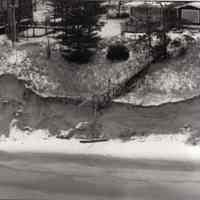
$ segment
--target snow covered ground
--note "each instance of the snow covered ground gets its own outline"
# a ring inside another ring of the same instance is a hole
[[[187,36],[193,38],[197,41],[197,45],[190,48],[185,54],[180,57],[170,59],[165,62],[158,63],[156,64],[152,64],[151,69],[147,74],[138,84],[132,91],[124,96],[113,101],[118,102],[130,103],[136,105],[148,106],[159,105],[166,103],[173,102],[177,102],[193,98],[200,95],[200,71],[199,66],[200,62],[200,58],[199,54],[200,50],[198,45],[199,43],[200,33],[194,33],[187,31],[183,31],[183,33],[176,33],[170,32],[168,36],[172,39],[180,38],[178,39],[184,40],[184,37]]]
[[[9,139],[1,135],[0,142],[0,151],[13,152],[11,153],[17,152],[50,153],[73,154],[77,154],[98,155],[116,157],[124,158],[143,159],[158,159],[162,160],[183,161],[200,161],[200,146],[193,146],[186,143],[188,138],[191,133],[190,131],[180,131],[179,133],[166,135],[158,134],[151,134],[148,136],[138,136],[132,137],[128,142],[123,142],[120,140],[111,140],[106,142],[98,143],[86,144],[82,144],[76,139],[64,140],[55,138],[55,136],[50,136],[47,130],[23,131],[19,130],[15,125],[15,121],[11,122],[10,134]]]
[[[200,68],[196,66],[192,68],[183,69],[180,71],[168,68],[164,68],[154,72],[146,76],[143,81],[141,85],[139,85],[136,89],[124,96],[115,100],[116,102],[120,102],[131,103],[137,105],[149,106],[172,102],[177,102],[188,99],[192,98],[199,95],[200,93],[199,85],[200,81]]]
[[[27,41],[26,39],[20,41],[15,44],[15,48],[12,48],[12,44],[5,35],[0,35],[0,45],[2,49],[0,53],[0,75],[7,74],[12,74],[22,80],[29,81],[29,85],[26,86],[43,96],[48,96],[50,92],[49,91],[41,92],[47,89],[57,89],[59,85],[58,81],[53,80],[49,78],[47,70],[44,65],[44,62],[40,65],[35,61],[41,57],[45,58],[45,50],[47,39],[46,37],[37,38],[33,38]],[[52,48],[55,47],[54,43],[55,41],[51,39]],[[36,56],[34,52],[36,52]]]

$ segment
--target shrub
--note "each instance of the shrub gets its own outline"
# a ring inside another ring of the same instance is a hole
[[[129,13],[125,12],[123,12],[119,15],[118,13],[117,18],[122,18],[120,19],[127,18],[129,17]]]
[[[173,42],[170,43],[172,47],[180,47],[182,44],[181,39],[177,38],[171,41]]]
[[[115,60],[120,60],[118,61],[127,60],[129,57],[129,51],[127,47],[122,44],[115,44],[117,45],[113,45],[109,46],[107,54],[107,59],[114,61]]]
[[[129,13],[125,12],[121,14],[121,17],[124,18],[128,18],[130,16]]]
[[[188,137],[186,143],[192,145],[199,145],[200,143],[200,132],[198,130],[192,129],[191,125],[187,125],[183,128],[182,129],[182,134],[184,134],[188,135]]]
[[[127,128],[128,129],[122,130],[124,131],[120,133],[119,138],[123,141],[127,141],[131,139],[131,137],[136,135],[136,132],[133,131]]]
[[[185,34],[183,36],[186,42],[190,44],[191,43],[195,42],[195,40],[192,36]]]
[[[200,143],[200,133],[199,132],[195,132],[191,134],[187,140],[186,143],[192,145],[199,145]]]
[[[151,53],[154,61],[159,61],[163,59],[166,55],[165,54],[165,48],[164,50],[165,46],[161,44],[157,45],[153,47],[152,46]]]
[[[151,48],[151,53],[154,61],[159,61],[164,59],[168,56],[167,51],[167,47],[170,41],[170,39],[165,33],[165,40],[164,42],[163,33],[159,31],[158,31],[154,33],[155,38],[156,36],[157,41],[154,46],[153,44]]]
[[[66,59],[70,62],[72,62],[80,64],[88,63],[90,60],[93,54],[92,52],[88,50],[83,51],[75,50],[77,51],[72,51],[67,53],[67,54],[64,55]]]
[[[169,55],[172,57],[178,57],[184,55],[185,55],[185,54],[187,50],[188,45],[186,40],[183,38],[176,38],[170,42],[167,48],[168,50]]]

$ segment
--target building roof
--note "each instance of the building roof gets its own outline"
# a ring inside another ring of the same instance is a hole
[[[155,1],[147,1],[143,0],[145,1],[133,1],[125,4],[126,7],[138,7],[142,6],[146,5],[144,6],[155,7],[161,7],[161,3],[160,5],[161,2],[163,7],[163,5],[166,6],[172,4],[171,2],[167,2]]]
[[[182,8],[191,7],[198,9],[200,9],[200,2],[190,2],[192,3],[187,3],[183,5],[182,5],[175,7],[178,9]]]

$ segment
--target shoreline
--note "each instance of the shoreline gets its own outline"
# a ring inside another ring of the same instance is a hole
[[[149,136],[143,137],[138,137],[133,140],[131,140],[124,142],[118,139],[110,140],[106,142],[87,144],[82,144],[76,139],[64,140],[53,137],[47,137],[43,131],[38,135],[33,132],[32,134],[28,136],[23,139],[12,139],[8,138],[0,141],[0,151],[10,153],[28,153],[51,154],[68,155],[93,156],[110,158],[117,159],[128,159],[132,160],[137,159],[169,161],[182,162],[193,162],[200,163],[200,145],[194,146],[185,143],[187,136],[182,134],[156,135],[153,134]]]

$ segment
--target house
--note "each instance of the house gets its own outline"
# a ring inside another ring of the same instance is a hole
[[[101,4],[107,8],[107,17],[110,18],[124,18],[128,17],[128,10],[126,6],[123,6],[129,1],[127,0],[109,0],[104,2]]]
[[[178,19],[179,19],[180,27],[196,27],[200,28],[200,2],[189,2],[191,3],[186,3],[182,5],[176,7],[177,11]]]
[[[152,31],[156,29],[162,29],[165,25],[165,27],[170,28],[175,27],[177,22],[177,13],[175,7],[176,4],[172,3],[174,2],[166,2],[146,1],[133,1],[126,4],[126,5],[129,9],[129,19],[124,23],[122,23],[122,33],[125,32],[130,32],[134,33]]]
[[[130,17],[129,20],[122,24],[122,33],[127,32],[137,33],[140,32],[147,32],[149,27],[147,25],[147,19],[151,29],[158,28],[162,28],[164,25],[167,29],[174,28],[178,29],[183,28],[196,28],[200,29],[200,2],[176,1],[153,0],[155,1],[131,1],[125,5],[129,8],[129,13]],[[165,21],[164,23],[163,18]]]
[[[32,22],[33,18],[33,5],[32,0],[0,0],[0,28],[1,32],[3,30],[5,31],[6,26],[8,25],[9,17],[9,12],[11,5],[15,5],[16,20],[18,24],[24,23],[28,23]]]

